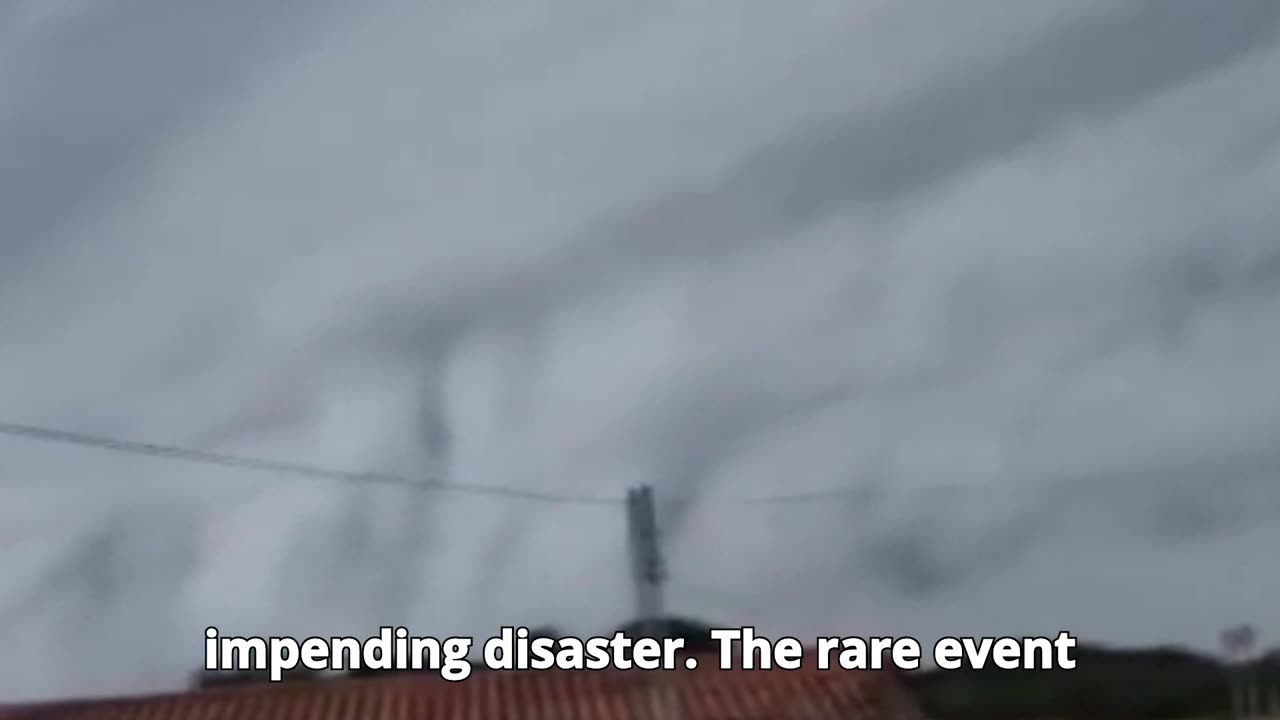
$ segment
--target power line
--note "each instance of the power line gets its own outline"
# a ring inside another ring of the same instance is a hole
[[[741,505],[800,505],[817,502],[875,501],[915,493],[958,496],[990,493],[1044,495],[1062,495],[1157,488],[1200,487],[1200,482],[1212,478],[1219,487],[1230,485],[1237,489],[1249,488],[1268,492],[1277,490],[1275,475],[1280,468],[1280,450],[1270,449],[1259,452],[1237,453],[1228,457],[1193,458],[1159,467],[1144,466],[1073,473],[1051,473],[1028,471],[1026,482],[941,482],[911,485],[877,484],[851,485],[743,496],[723,496],[712,493],[665,499],[661,504],[669,509],[701,502],[729,502]]]
[[[1059,493],[1153,485],[1213,477],[1219,482],[1230,478],[1270,489],[1275,485],[1270,469],[1280,467],[1280,451],[1271,450],[1258,454],[1194,461],[1160,469],[1140,468],[1048,477],[1040,476],[1026,483],[936,483],[912,486],[869,485],[834,487],[748,496],[691,495],[658,499],[659,507],[676,508],[706,501],[725,502],[740,505],[802,505],[817,502],[840,502],[861,499],[870,501],[906,492],[940,494],[1002,493]],[[501,485],[480,485],[452,483],[435,478],[421,479],[386,473],[344,471],[303,463],[272,460],[80,433],[47,427],[0,421],[0,435],[82,446],[114,452],[257,471],[265,473],[350,483],[397,486],[419,491],[435,491],[502,497],[549,503],[623,505],[626,499],[620,495],[595,495],[527,489]]]
[[[0,421],[0,434],[47,442],[82,446],[113,452],[193,463],[244,469],[270,474],[302,477],[354,484],[376,484],[402,487],[418,491],[437,491],[476,495],[495,496],[534,501],[565,504],[622,504],[623,497],[552,492],[497,485],[480,485],[452,483],[434,478],[418,479],[386,473],[343,471],[314,465],[250,457],[147,442],[141,442],[39,426]]]

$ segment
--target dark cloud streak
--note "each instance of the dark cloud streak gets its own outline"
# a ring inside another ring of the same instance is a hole
[[[0,116],[0,214],[5,220],[0,252],[15,262],[19,252],[49,243],[59,227],[93,213],[126,188],[132,177],[185,123],[198,122],[208,109],[247,90],[253,78],[305,41],[305,35],[337,7],[331,0],[284,0],[269,3],[235,0],[211,3],[185,0],[127,0],[82,21],[71,22],[54,36],[61,53],[30,53],[32,86],[14,112]]]

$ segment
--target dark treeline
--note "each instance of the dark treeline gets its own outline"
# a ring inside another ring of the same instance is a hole
[[[937,720],[1025,720],[1039,718],[1075,718],[1095,720],[1164,720],[1199,717],[1228,717],[1234,693],[1247,681],[1256,691],[1257,702],[1264,706],[1280,687],[1280,666],[1274,653],[1266,659],[1242,666],[1229,666],[1212,657],[1179,648],[1124,649],[1082,645],[1075,652],[1077,663],[1075,669],[1008,671],[991,669],[946,671],[930,670],[907,673],[908,680],[928,716]]]

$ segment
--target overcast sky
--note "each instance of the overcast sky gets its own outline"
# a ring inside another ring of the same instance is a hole
[[[1177,642],[1213,649],[1222,626],[1250,620],[1276,641],[1280,523],[1280,140],[1280,4],[1272,0],[732,0],[382,1],[11,0],[0,4],[0,420],[353,470],[604,497],[650,482],[659,494],[673,611],[792,633],[1058,633],[1117,643]],[[0,700],[178,688],[199,662],[205,625],[239,633],[375,633],[379,625],[405,622],[420,634],[489,634],[501,623],[552,623],[581,634],[608,630],[631,614],[620,505],[549,503],[291,478],[0,436]],[[777,494],[817,493],[809,501],[751,502]]]

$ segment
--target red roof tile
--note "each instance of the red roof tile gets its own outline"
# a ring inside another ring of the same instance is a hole
[[[669,673],[602,671],[478,672],[463,682],[448,682],[434,676],[402,675],[232,687],[163,696],[49,704],[0,711],[0,720],[631,720],[646,717],[639,706],[647,696],[676,710],[650,717],[686,720],[773,720],[800,719],[919,720],[920,714],[896,678],[887,671],[819,671],[810,662],[799,671],[719,671],[710,656],[694,671]]]

